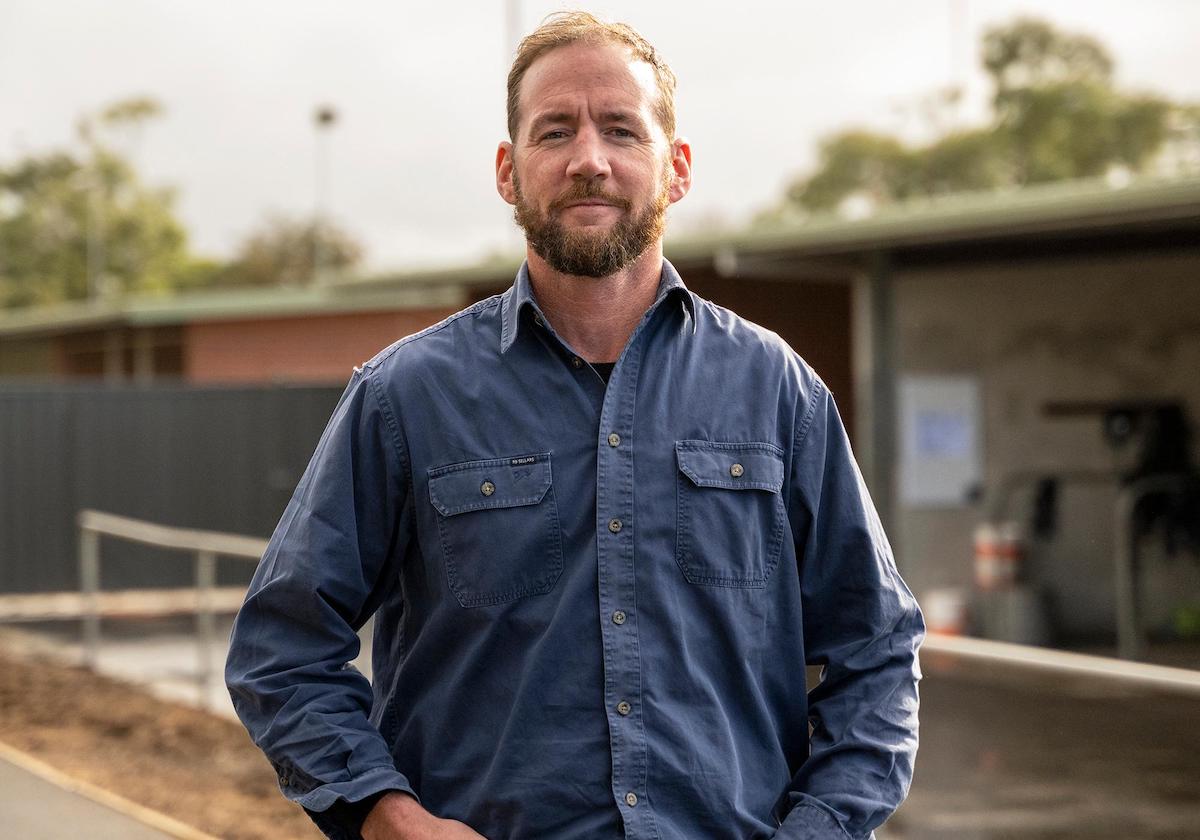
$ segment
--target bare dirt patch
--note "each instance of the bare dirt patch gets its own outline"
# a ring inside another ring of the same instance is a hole
[[[236,840],[295,838],[313,840],[323,837],[300,808],[286,801],[278,790],[274,772],[239,724],[194,708],[153,697],[136,687],[78,668],[20,657],[0,650],[0,739],[63,771],[216,836]]]

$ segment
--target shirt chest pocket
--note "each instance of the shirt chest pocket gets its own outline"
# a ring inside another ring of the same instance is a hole
[[[429,496],[436,515],[448,585],[462,607],[473,607],[497,604],[548,592],[554,587],[563,569],[562,547],[549,452],[531,455],[464,462],[429,469]]]
[[[781,493],[784,471],[782,450],[769,443],[728,443],[694,440],[676,441],[676,458],[678,463],[676,558],[685,578],[693,584],[744,588],[763,588],[779,560],[786,519]]]

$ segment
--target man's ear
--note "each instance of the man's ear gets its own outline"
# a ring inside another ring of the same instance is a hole
[[[499,145],[496,155],[495,165],[496,171],[496,183],[497,191],[504,200],[511,205],[516,205],[516,195],[513,183],[513,146],[511,142],[502,141]]]
[[[672,144],[671,164],[674,173],[669,190],[669,201],[674,203],[682,199],[690,190],[692,179],[692,155],[689,142],[684,138],[677,138]]]

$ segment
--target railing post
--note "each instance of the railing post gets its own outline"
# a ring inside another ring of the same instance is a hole
[[[100,533],[81,525],[79,541],[80,585],[84,600],[83,629],[83,662],[88,668],[96,669],[98,665],[100,640],[99,591],[99,547]]]
[[[216,582],[216,555],[213,551],[199,550],[196,555],[196,574],[197,602],[196,625],[198,646],[200,705],[206,709],[210,704],[214,678],[212,663],[212,651],[216,634],[212,595]]]

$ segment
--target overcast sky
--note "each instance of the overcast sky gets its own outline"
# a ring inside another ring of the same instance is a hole
[[[130,150],[150,182],[179,188],[178,210],[199,252],[226,257],[266,213],[310,214],[315,202],[313,109],[331,102],[342,116],[330,139],[332,217],[363,240],[372,269],[474,261],[490,251],[520,244],[508,208],[495,193],[492,171],[496,144],[504,135],[504,79],[514,44],[506,39],[506,0],[467,0],[457,3],[164,0],[0,0],[0,162],[71,143],[77,116],[129,95],[151,94],[168,109]],[[963,120],[980,119],[989,90],[976,65],[982,29],[1026,12],[1096,36],[1115,53],[1121,85],[1154,90],[1179,99],[1200,100],[1200,2],[1184,0],[1075,0],[946,0],[807,2],[769,0],[565,3],[517,0],[520,32],[528,32],[548,11],[580,7],[633,24],[661,50],[681,80],[677,99],[680,130],[693,144],[696,185],[671,214],[676,230],[720,220],[736,225],[776,199],[788,179],[812,166],[818,138],[847,125],[863,125],[915,135],[915,109],[924,94],[957,82],[968,90]]]

